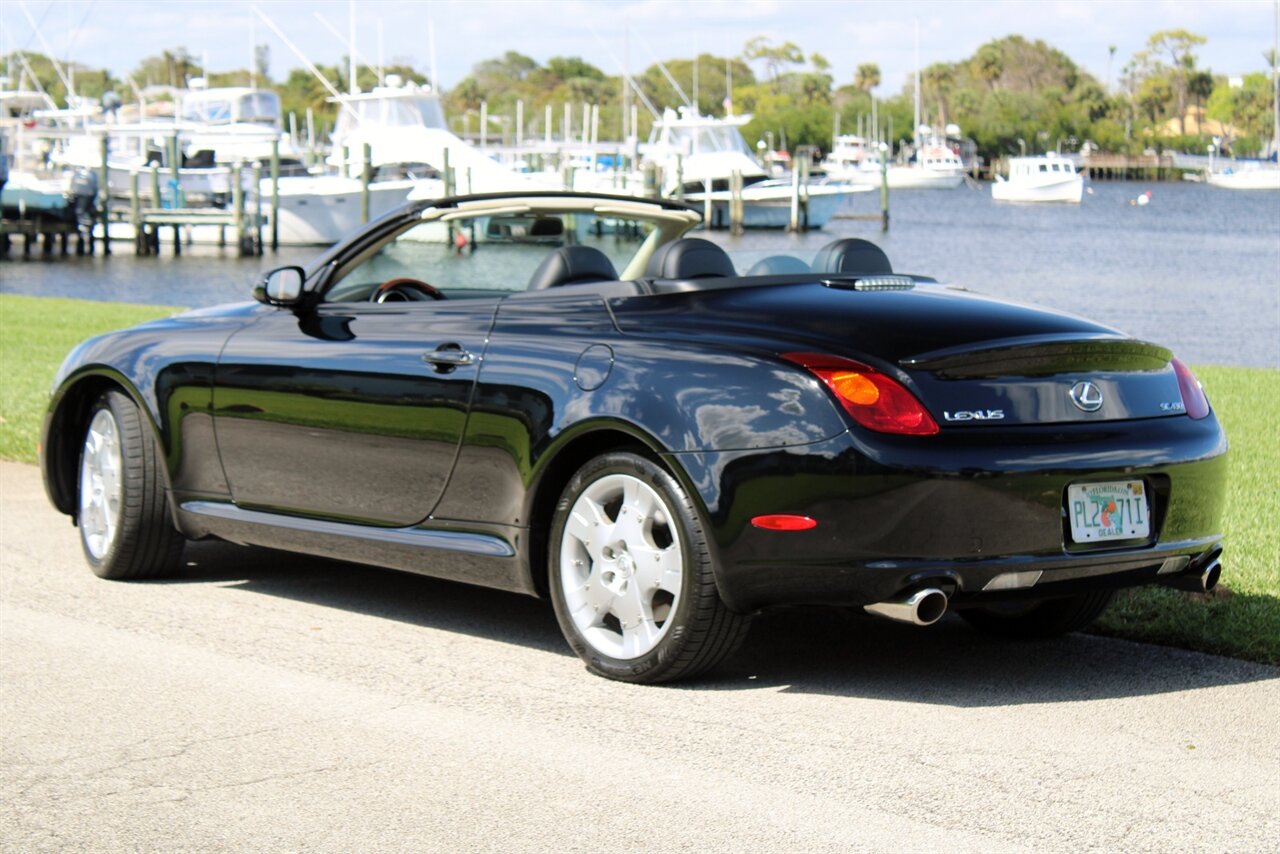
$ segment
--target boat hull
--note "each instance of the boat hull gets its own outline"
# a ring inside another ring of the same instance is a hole
[[[754,185],[743,190],[744,228],[787,228],[791,218],[791,182],[781,181],[775,186]],[[869,191],[870,188],[840,185],[816,185],[809,188],[807,227],[813,229],[821,228],[829,222],[843,203],[853,195]],[[731,195],[728,191],[718,191],[711,194],[712,211],[711,228],[728,227]],[[698,206],[705,206],[706,194],[686,194],[683,201]]]
[[[992,200],[1008,202],[1063,203],[1080,203],[1083,195],[1083,179],[1077,175],[1072,179],[1029,186],[1021,183],[998,180],[991,185]]]
[[[1241,171],[1226,173],[1212,173],[1207,176],[1207,183],[1211,186],[1236,190],[1280,190],[1280,169],[1249,169]]]

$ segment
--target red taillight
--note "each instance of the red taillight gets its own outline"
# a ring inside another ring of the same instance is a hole
[[[860,425],[879,432],[910,435],[932,435],[939,432],[938,425],[919,401],[898,381],[868,366],[845,358],[813,353],[785,353],[783,358],[807,368],[833,392],[844,408]]]
[[[810,517],[787,514],[772,514],[759,516],[752,518],[751,523],[754,527],[774,531],[801,531],[817,528],[818,522]]]
[[[1192,419],[1201,419],[1208,416],[1210,409],[1208,401],[1202,386],[1189,367],[1175,357],[1171,362],[1176,375],[1185,411]]]

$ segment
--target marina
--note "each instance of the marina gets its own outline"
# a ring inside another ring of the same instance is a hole
[[[1269,193],[1234,193],[1191,182],[1159,184],[1114,181],[1091,185],[1081,205],[1013,206],[994,202],[985,188],[895,193],[893,228],[883,233],[877,221],[834,219],[819,231],[752,231],[740,236],[714,231],[706,234],[748,264],[776,253],[811,254],[836,237],[858,236],[882,245],[899,268],[977,291],[1088,315],[1141,338],[1164,342],[1194,362],[1280,368],[1280,197]],[[145,258],[121,251],[111,256],[13,259],[0,263],[0,292],[195,307],[248,299],[251,286],[268,268],[306,263],[323,249],[285,246],[262,257],[240,257],[234,248],[195,244],[177,259],[170,253]],[[875,193],[857,196],[857,212],[876,215]],[[1130,203],[1149,190],[1152,194],[1148,205]]]

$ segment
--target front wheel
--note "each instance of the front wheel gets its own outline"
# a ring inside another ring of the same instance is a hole
[[[166,574],[176,568],[184,540],[170,519],[158,448],[136,405],[122,393],[109,390],[98,399],[91,411],[80,456],[77,519],[83,550],[93,572],[100,577],[115,580],[151,578]]]
[[[592,460],[575,474],[560,497],[551,525],[549,555],[550,591],[558,621],[568,643],[594,673],[621,681],[654,683],[686,678],[710,669],[734,652],[744,639],[749,621],[726,608],[716,588],[709,545],[692,502],[676,480],[654,462],[632,453],[611,453]]]
[[[1062,598],[1024,603],[1011,603],[958,610],[959,615],[977,629],[996,635],[1025,638],[1045,638],[1058,636],[1084,628],[1101,615],[1113,598],[1113,590],[1099,590]]]

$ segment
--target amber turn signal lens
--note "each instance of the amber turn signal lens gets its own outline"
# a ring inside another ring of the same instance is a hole
[[[862,373],[852,372],[838,372],[831,375],[830,384],[839,397],[857,405],[866,406],[874,405],[880,399],[880,393],[874,382]]]

